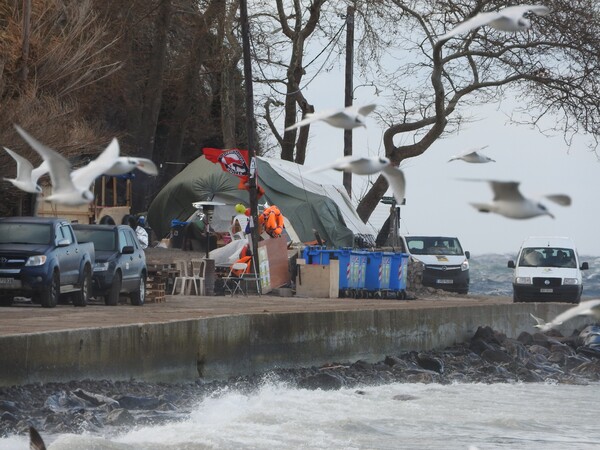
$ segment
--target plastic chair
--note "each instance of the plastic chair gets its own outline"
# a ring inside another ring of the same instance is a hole
[[[240,262],[237,262],[231,265],[228,275],[224,279],[224,287],[233,297],[238,291],[244,294],[241,284],[243,280],[244,282],[243,275],[248,268],[248,264]],[[242,275],[240,277],[233,272],[242,271]]]
[[[205,295],[205,280],[206,264],[206,260],[202,259],[191,259],[192,273],[193,280],[197,287],[197,291],[198,295]]]
[[[198,295],[198,288],[195,281],[193,276],[189,274],[188,269],[188,265],[187,261],[180,260],[175,262],[176,266],[180,273],[174,280],[173,287],[171,295],[175,295],[175,291],[177,290],[178,282],[180,282],[180,289],[178,293],[180,295],[185,295],[189,292],[191,295],[191,287],[193,286],[195,294]]]

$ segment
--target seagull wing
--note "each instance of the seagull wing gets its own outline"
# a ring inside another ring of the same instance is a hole
[[[375,104],[369,104],[363,106],[358,109],[358,113],[361,115],[366,116],[376,109],[377,105]]]
[[[335,111],[327,110],[319,112],[306,114],[306,117],[300,121],[290,126],[285,129],[286,131],[294,129],[301,127],[318,120],[324,120],[322,119],[327,118],[344,111]]]
[[[397,204],[400,205],[403,203],[405,196],[405,190],[406,184],[404,175],[401,169],[393,166],[387,166],[380,172],[385,178],[388,182],[393,192],[393,194]]]
[[[570,196],[563,194],[553,194],[549,195],[545,195],[544,197],[562,206],[570,206],[572,202]]]
[[[547,325],[546,321],[540,318],[535,316],[531,313],[530,312],[530,316],[536,321],[536,325],[533,325],[537,328],[541,328],[546,325]]]
[[[505,17],[517,19],[523,16],[526,12],[531,12],[537,15],[543,16],[544,15],[548,15],[550,11],[546,6],[540,5],[518,5],[514,6],[507,7],[499,11],[498,14]]]
[[[31,178],[31,173],[33,169],[33,165],[25,158],[21,156],[15,152],[5,147],[4,146],[5,151],[16,161],[17,167],[17,171],[16,180],[22,182],[30,182]]]
[[[152,160],[145,158],[133,158],[138,161],[137,162],[137,169],[147,174],[156,176],[157,174],[158,176],[158,169],[156,165]]]
[[[521,193],[518,188],[520,183],[518,182],[509,182],[493,181],[489,181],[490,184],[494,193],[494,201],[502,200],[507,201],[521,201],[525,199]]]
[[[309,174],[325,170],[332,169],[336,170],[341,171],[351,168],[352,164],[362,161],[366,162],[371,160],[367,158],[353,156],[346,156],[337,159],[330,163],[329,164],[317,167],[304,172],[305,174]]]
[[[68,160],[58,153],[35,139],[19,126],[15,125],[16,130],[27,143],[47,162],[51,178],[53,194],[68,191],[74,190],[74,186],[71,177],[71,165]]]
[[[36,184],[40,177],[44,175],[49,172],[49,166],[48,162],[44,160],[38,167],[32,170],[31,177],[31,181],[35,184]]]
[[[487,24],[494,20],[499,18],[500,14],[497,12],[484,12],[486,13],[481,13],[459,24],[451,30],[445,34],[439,37],[438,41],[444,41],[449,39],[455,36],[472,30]]]
[[[80,189],[88,189],[93,181],[98,177],[110,169],[115,163],[119,157],[119,145],[117,139],[113,138],[111,142],[101,154],[97,158],[86,165],[74,171],[71,177],[75,186]]]

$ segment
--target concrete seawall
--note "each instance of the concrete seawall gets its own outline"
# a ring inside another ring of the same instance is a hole
[[[297,367],[318,365],[330,362],[351,362],[361,359],[375,361],[410,350],[440,349],[472,338],[478,326],[487,326],[516,338],[522,331],[535,332],[530,312],[540,317],[551,318],[573,305],[551,303],[537,304],[496,304],[404,309],[369,309],[345,311],[288,312],[231,315],[156,323],[148,323],[99,328],[89,328],[0,336],[0,386],[18,385],[88,379],[136,380],[173,382],[203,378],[209,380],[262,372],[277,367]],[[565,334],[570,334],[574,328],[583,326],[590,319],[578,318],[559,328]]]

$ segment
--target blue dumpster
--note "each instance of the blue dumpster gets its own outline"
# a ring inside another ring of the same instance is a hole
[[[359,298],[367,295],[365,287],[367,262],[369,252],[353,250],[342,250],[338,252],[339,266],[339,287],[341,296]]]
[[[366,276],[365,289],[370,296],[382,296],[386,291],[390,289],[390,283],[391,265],[393,253],[387,252],[369,252],[366,270]]]
[[[408,261],[409,255],[406,253],[393,253],[391,258],[390,277],[390,282],[389,289],[395,293],[397,298],[406,298],[406,289],[408,269]]]

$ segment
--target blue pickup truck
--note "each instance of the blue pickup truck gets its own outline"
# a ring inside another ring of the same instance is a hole
[[[61,295],[69,296],[75,306],[86,306],[90,295],[95,254],[94,244],[90,243],[79,243],[69,222],[64,219],[37,217],[0,217],[0,306],[10,306],[15,296],[31,297],[33,302],[49,308],[57,306]]]

